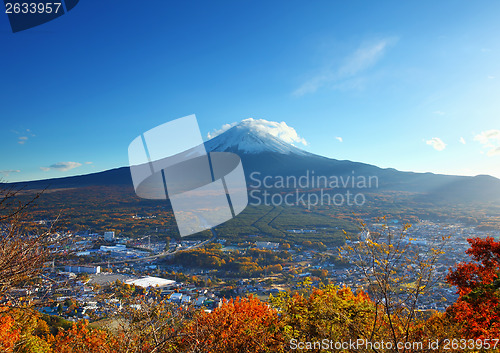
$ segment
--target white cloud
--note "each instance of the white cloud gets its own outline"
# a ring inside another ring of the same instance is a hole
[[[487,153],[488,156],[493,156],[500,155],[500,146],[498,146],[494,148],[489,150]]]
[[[19,173],[22,171],[18,170],[0,170],[0,174],[1,174],[7,177],[8,176],[13,173]]]
[[[61,171],[67,171],[81,166],[82,164],[77,162],[73,162],[69,161],[71,162],[60,162],[50,165],[52,166],[46,167],[40,167],[41,170],[46,171],[54,170]]]
[[[490,75],[488,76],[486,77],[491,80],[495,78],[495,76]]]
[[[345,88],[345,85],[340,84],[339,81],[346,79],[350,80],[360,73],[375,65],[384,55],[388,47],[396,42],[397,38],[387,38],[377,41],[363,44],[353,53],[346,58],[341,66],[334,70],[329,66],[325,67],[317,74],[305,82],[293,92],[293,95],[298,96],[316,92],[320,88],[329,84],[336,84],[334,87],[340,86]],[[360,87],[357,83],[353,88]]]
[[[482,144],[488,144],[495,140],[500,140],[500,130],[497,130],[494,129],[490,130],[484,131],[474,137],[474,141],[478,141]]]
[[[367,85],[368,81],[365,77],[353,77],[355,78],[351,78],[343,80],[342,80],[338,83],[333,83],[330,88],[341,91],[356,90],[360,91],[365,89]]]
[[[214,130],[213,132],[209,132],[207,135],[208,138],[211,139],[219,135],[233,127],[239,124],[237,123],[239,122],[234,122],[230,124],[225,124],[220,128],[222,129]],[[246,119],[244,120],[249,120],[247,119]]]
[[[339,136],[335,137],[335,140],[336,138],[339,142],[343,142],[343,138],[341,137],[337,137]]]
[[[484,131],[474,137],[474,141],[478,141],[484,148],[488,149],[487,156],[493,156],[500,155],[500,130],[493,129],[491,130]]]
[[[445,149],[446,148],[446,144],[439,138],[438,137],[434,137],[429,140],[427,140],[425,144],[430,145],[435,149],[439,151],[441,151]]]
[[[15,130],[13,130],[11,131],[18,135],[23,135],[18,137],[18,141],[17,142],[22,145],[26,143],[29,139],[30,138],[35,136],[36,135],[32,133],[30,129],[26,129],[20,132]]]
[[[345,63],[339,70],[339,76],[352,76],[368,68],[373,66],[376,62],[382,58],[388,45],[392,44],[394,41],[394,39],[389,38],[365,45],[364,45],[357,49],[353,54],[349,56]]]
[[[460,137],[459,141],[461,142],[459,143],[466,144],[466,142],[464,138],[462,137]]]
[[[302,96],[306,94],[315,92],[326,83],[330,81],[335,81],[335,75],[328,73],[324,73],[310,79],[293,92],[293,96]]]
[[[440,115],[442,115],[440,116],[447,114],[445,112],[438,110],[436,111],[434,111],[433,114]]]
[[[90,161],[88,161],[86,162],[84,163],[88,165],[90,164],[92,164],[94,163]]]
[[[300,143],[307,146],[307,142],[304,138],[300,137],[294,128],[289,126],[284,122],[278,122],[270,121],[263,119],[257,119],[249,118],[243,120],[239,123],[235,122],[230,124],[226,124],[222,126],[220,130],[215,130],[207,135],[209,139],[213,138],[228,130],[233,127],[237,125],[247,126],[255,130],[260,131],[271,134],[273,136],[279,138],[284,141],[291,144],[296,143]]]

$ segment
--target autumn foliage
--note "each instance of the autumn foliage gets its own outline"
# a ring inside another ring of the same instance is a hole
[[[0,353],[158,353],[179,352],[202,353],[264,353],[297,351],[320,352],[318,348],[291,349],[290,342],[345,342],[361,340],[372,342],[389,341],[394,344],[400,343],[440,341],[440,347],[431,352],[463,352],[460,348],[445,349],[443,343],[448,339],[495,339],[500,337],[500,244],[492,239],[469,239],[471,262],[457,264],[448,275],[448,282],[458,288],[459,299],[444,313],[421,313],[416,310],[417,299],[432,282],[432,270],[440,250],[435,250],[427,257],[428,261],[420,261],[421,256],[410,247],[411,239],[397,243],[394,236],[388,236],[385,243],[378,240],[375,232],[365,242],[358,242],[365,251],[359,261],[363,265],[370,258],[372,266],[365,271],[369,284],[364,286],[368,294],[361,290],[354,291],[347,287],[320,284],[315,288],[307,278],[292,292],[282,292],[265,302],[252,296],[227,300],[211,312],[190,307],[178,307],[153,291],[146,296],[146,289],[134,290],[129,286],[120,284],[117,294],[124,307],[108,318],[109,322],[98,327],[83,320],[65,328],[49,326],[51,321],[30,307],[0,306]],[[0,295],[24,279],[38,273],[45,258],[41,238],[25,239],[17,228],[11,226],[0,241],[0,265]],[[224,267],[229,272],[250,274],[264,270],[282,272],[280,262],[291,256],[286,252],[275,252],[250,249],[243,255],[232,258],[216,247],[186,252],[181,258],[206,266]],[[410,279],[399,258],[409,259],[414,263],[417,276]],[[409,301],[400,301],[398,296],[401,283],[408,285],[405,293],[414,295]],[[421,352],[423,349],[406,349],[391,348],[383,352]],[[344,350],[342,352],[379,352],[375,349]],[[18,225],[17,214],[12,214],[9,220]],[[317,276],[327,278],[327,273],[318,270]]]
[[[15,323],[13,317],[9,315],[2,315],[0,318],[0,351],[4,352],[5,351],[11,351],[14,347],[15,343],[19,340],[20,336],[20,329],[15,328]]]
[[[472,262],[458,264],[455,268],[451,270],[447,278],[449,282],[458,288],[459,299],[449,308],[448,313],[456,321],[463,325],[462,332],[469,338],[498,338],[500,334],[500,318],[499,295],[500,281],[499,277],[500,267],[500,244],[489,237],[485,239],[477,238],[467,240],[471,246],[466,252],[472,258]]]
[[[232,352],[280,352],[284,349],[281,325],[277,311],[273,309],[267,304],[254,297],[238,298],[227,301],[219,308],[210,313],[201,311],[188,326],[184,333],[185,337],[180,340],[184,351],[221,353]]]
[[[89,329],[87,321],[80,321],[82,322],[75,323],[71,329],[59,332],[53,339],[49,339],[49,343],[52,343],[54,353],[82,353],[86,352],[91,353],[109,353],[114,352],[117,345],[116,339],[113,336],[102,330],[95,329],[93,330]]]
[[[297,293],[291,296],[287,293],[283,293],[272,299],[273,303],[282,310],[282,321],[287,342],[294,338],[300,341],[307,341],[327,339],[334,341],[363,338],[370,338],[375,310],[375,305],[364,292],[353,293],[348,287],[339,288],[332,286],[327,286],[320,289],[312,289],[311,292]]]
[[[312,288],[293,294],[281,293],[268,304],[254,297],[240,298],[226,301],[212,312],[174,309],[167,305],[156,305],[129,318],[125,329],[112,330],[93,328],[85,321],[76,322],[69,328],[52,335],[43,318],[33,312],[26,313],[9,310],[0,313],[0,352],[15,353],[19,352],[46,353],[122,353],[185,352],[200,353],[289,352],[291,341],[300,342],[346,342],[360,339],[373,342],[387,340],[389,329],[386,318],[382,317],[375,321],[375,317],[382,314],[379,307],[363,292],[354,293],[347,287],[326,286],[321,288]],[[446,339],[463,337],[460,333],[461,325],[455,318],[443,313],[436,313],[428,318],[422,317],[416,318],[412,324],[412,340],[426,342],[437,339],[442,343]],[[445,350],[439,349],[432,352],[460,352],[464,350]],[[317,352],[322,351],[317,349],[297,349],[298,352],[306,351]],[[369,349],[360,349],[355,352],[376,352]],[[408,353],[421,350],[406,349]],[[396,349],[383,352],[401,352]]]

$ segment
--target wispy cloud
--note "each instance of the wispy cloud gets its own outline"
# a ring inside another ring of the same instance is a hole
[[[35,137],[35,134],[32,133],[30,129],[26,129],[21,131],[12,130],[15,134],[20,135],[17,142],[22,145],[26,143],[31,137]]]
[[[466,142],[464,138],[462,137],[460,137],[459,142],[463,144],[466,144]]]
[[[229,123],[222,125],[223,126],[219,129],[216,129],[211,132],[208,133],[207,136],[208,139],[211,139],[223,133],[233,127],[239,124],[237,123],[239,122],[232,122],[234,123]],[[251,118],[250,118],[250,119],[254,120]],[[245,120],[247,120],[246,118]]]
[[[89,165],[94,163],[90,161],[86,161],[88,162],[85,162],[85,164]]]
[[[496,146],[498,147],[495,147],[489,150],[487,153],[488,156],[493,156],[500,155],[500,146]]]
[[[354,52],[345,58],[343,64],[336,68],[329,66],[323,68],[320,72],[309,79],[292,93],[296,96],[302,96],[309,93],[313,93],[324,86],[332,84],[344,88],[350,85],[341,84],[341,80],[351,80],[364,71],[373,66],[384,56],[387,48],[397,42],[397,38],[387,38],[376,41],[363,44]],[[356,87],[360,86],[357,83]]]
[[[446,144],[439,138],[438,137],[434,137],[429,140],[426,141],[426,144],[431,146],[436,150],[441,151],[445,149],[446,148]]]
[[[8,176],[13,173],[19,173],[22,171],[18,170],[0,170],[0,174],[1,174],[7,177]]]
[[[383,56],[387,47],[394,42],[394,39],[390,38],[385,39],[359,47],[354,53],[349,56],[343,66],[341,66],[338,72],[340,76],[352,76],[375,65]]]
[[[340,142],[343,142],[343,138],[338,136],[334,138],[336,139]]]
[[[438,110],[436,111],[434,111],[433,114],[439,115],[441,116],[446,114],[445,112]]]
[[[484,131],[474,137],[474,141],[478,141],[484,148],[488,150],[487,153],[488,156],[493,156],[500,155],[500,130],[494,129],[490,130]]]
[[[82,164],[77,162],[73,162],[69,161],[70,162],[60,162],[53,164],[48,167],[40,167],[41,170],[46,171],[54,170],[59,171],[67,171],[81,166]]]

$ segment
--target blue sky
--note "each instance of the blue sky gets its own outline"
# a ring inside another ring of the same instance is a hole
[[[386,1],[377,3],[356,1],[176,1],[158,0],[138,1],[86,0],[62,17],[36,28],[12,34],[5,14],[0,14],[1,75],[0,80],[0,150],[0,177],[8,181],[30,180],[88,173],[128,165],[127,145],[141,133],[165,122],[195,113],[204,136],[226,124],[250,118],[287,123],[308,143],[296,146],[328,157],[358,161],[396,169],[465,175],[490,174],[500,178],[500,1],[439,1]]]

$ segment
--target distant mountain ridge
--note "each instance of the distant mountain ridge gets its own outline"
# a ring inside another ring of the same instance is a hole
[[[300,176],[314,171],[315,175],[334,176],[346,176],[350,175],[367,176],[376,176],[379,181],[378,190],[389,190],[422,193],[422,197],[437,201],[466,202],[478,201],[483,202],[500,201],[500,180],[490,176],[478,176],[474,177],[445,175],[429,173],[402,172],[391,168],[384,169],[373,165],[345,160],[332,159],[307,152],[292,145],[268,133],[249,124],[242,122],[206,142],[205,145],[208,152],[232,152],[240,155],[247,178],[252,174],[263,176]],[[18,183],[12,184],[23,185],[26,189],[59,188],[68,188],[109,185],[132,186],[129,167],[122,167],[101,172],[84,175]]]

